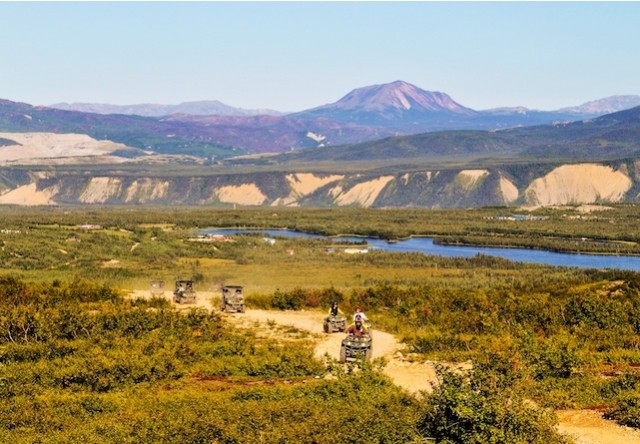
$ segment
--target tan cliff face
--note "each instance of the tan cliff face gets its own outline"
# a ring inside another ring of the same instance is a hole
[[[38,190],[35,182],[15,188],[0,195],[0,204],[11,205],[29,206],[46,205],[56,205],[56,202],[52,198],[57,193],[57,189],[55,186],[42,190]]]
[[[504,177],[500,177],[500,191],[504,201],[504,205],[510,205],[516,201],[519,196],[519,192],[515,184],[508,179]]]
[[[54,171],[30,173],[20,180],[0,183],[0,204],[30,205],[83,204],[152,204],[230,206],[347,206],[370,207],[420,207],[435,208],[513,205],[540,206],[618,202],[633,198],[629,194],[637,178],[630,176],[627,170],[635,171],[633,165],[612,167],[607,165],[590,163],[574,165],[561,165],[541,174],[524,184],[515,180],[512,175],[499,169],[476,169],[416,171],[382,175],[295,173],[272,173],[195,177],[165,175],[158,177],[111,176],[103,173],[92,178],[86,171],[75,176]],[[526,175],[524,169],[517,174]]]
[[[335,203],[339,206],[343,206],[354,205],[364,207],[371,207],[382,190],[393,178],[393,176],[384,176],[375,179],[360,183],[347,190],[343,189],[339,192],[335,194]]]
[[[275,206],[297,206],[301,198],[308,196],[320,188],[344,178],[344,175],[317,175],[310,173],[297,173],[286,175],[286,179],[290,187],[291,191],[287,197],[277,199],[270,205]]]
[[[121,181],[119,178],[103,177],[96,177],[91,179],[81,194],[78,200],[82,203],[94,204],[98,203],[100,204],[104,203],[118,195],[121,189]]]
[[[250,183],[234,186],[225,186],[215,189],[214,190],[213,195],[221,202],[242,205],[261,205],[266,201],[267,197],[262,192],[256,184]]]
[[[124,197],[125,202],[129,203],[133,202],[138,203],[144,203],[153,202],[166,197],[170,185],[170,181],[146,178],[144,179],[136,180],[126,189]]]
[[[615,170],[611,167],[597,164],[578,164],[576,165],[564,165],[555,169],[543,177],[534,180],[525,191],[525,200],[527,205],[534,206],[542,206],[604,202],[620,202],[631,188],[633,183],[630,177],[620,170]]]

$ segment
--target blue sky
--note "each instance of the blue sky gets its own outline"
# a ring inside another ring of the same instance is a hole
[[[461,104],[475,109],[514,106],[551,110],[613,95],[640,94],[640,2],[579,2],[227,2],[0,2],[0,98],[40,105],[62,102],[97,102],[117,104],[155,103],[168,104],[200,100],[219,100],[231,106],[296,111],[334,102],[355,88],[402,79],[426,90],[445,92]]]

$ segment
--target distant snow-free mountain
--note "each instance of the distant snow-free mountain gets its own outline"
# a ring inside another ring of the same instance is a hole
[[[396,81],[390,83],[359,88],[354,90],[336,102],[289,115],[301,119],[329,119],[345,123],[383,127],[396,133],[403,134],[455,129],[498,129],[545,124],[560,121],[564,122],[594,117],[631,108],[640,104],[640,96],[615,96],[598,100],[574,107],[569,107],[553,111],[534,110],[524,107],[498,108],[486,110],[474,110],[459,103],[443,92],[427,91],[403,81]]]
[[[216,100],[210,101],[202,101],[186,102],[176,105],[146,104],[122,105],[117,105],[94,103],[58,103],[49,106],[51,108],[100,114],[114,114],[135,115],[153,117],[158,117],[176,114],[198,115],[242,116],[269,115],[283,115],[284,113],[278,111],[267,109],[258,109],[252,110],[233,107]]]
[[[404,111],[425,112],[447,112],[463,114],[472,114],[476,112],[456,102],[446,93],[426,91],[404,81],[396,81],[390,83],[359,88],[354,90],[335,103],[308,110],[307,112],[315,112],[323,110],[356,110],[366,112],[384,112],[392,109]]]
[[[580,114],[589,114],[600,115],[612,113],[632,108],[640,105],[640,96],[636,95],[618,95],[588,102],[579,106],[564,108],[557,111],[562,112],[566,112]]]
[[[352,123],[398,127],[411,126],[429,121],[437,125],[439,121],[449,120],[453,117],[467,117],[475,115],[475,111],[458,103],[445,93],[439,92],[426,91],[404,81],[396,81],[391,83],[376,85],[355,89],[335,103],[325,105],[297,113],[292,116],[303,119],[328,118]]]

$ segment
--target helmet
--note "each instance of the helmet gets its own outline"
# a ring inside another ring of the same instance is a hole
[[[338,305],[338,302],[337,301],[333,301],[332,303],[332,307],[334,307]]]

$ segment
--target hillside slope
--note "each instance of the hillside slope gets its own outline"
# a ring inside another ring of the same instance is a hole
[[[0,131],[16,133],[21,132],[43,132],[61,134],[73,133],[87,135],[97,140],[107,140],[143,150],[149,150],[159,154],[194,155],[204,157],[227,157],[246,153],[249,151],[230,146],[224,146],[213,139],[206,128],[200,125],[169,121],[149,117],[118,115],[104,115],[37,107],[22,103],[18,103],[0,99]]]
[[[384,139],[350,145],[317,148],[285,154],[272,158],[270,162],[283,164],[299,162],[341,162],[357,160],[375,160],[388,161],[394,159],[485,159],[505,157],[536,160],[573,161],[591,161],[614,160],[640,156],[640,107],[630,109],[588,120],[494,131],[477,131],[465,130],[430,132],[412,135],[389,137]]]

